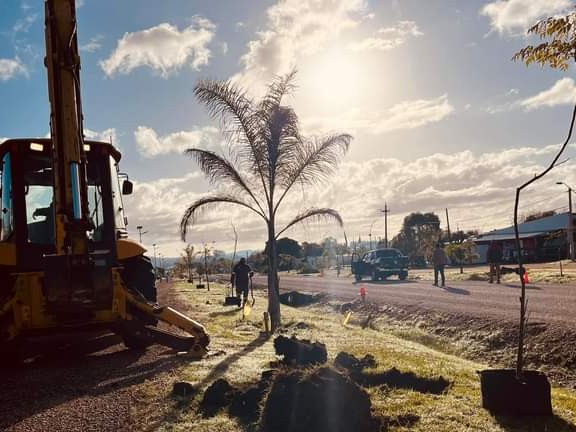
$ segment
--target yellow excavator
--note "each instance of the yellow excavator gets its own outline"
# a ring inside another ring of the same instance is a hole
[[[51,139],[11,139],[0,144],[0,361],[19,359],[25,339],[34,336],[80,330],[109,329],[121,336],[128,347],[141,349],[155,342],[201,358],[207,351],[209,337],[204,326],[174,309],[156,304],[156,280],[151,262],[145,255],[145,248],[128,237],[121,195],[132,193],[132,183],[119,170],[120,153],[109,143],[84,140],[82,108],[80,90],[80,59],[78,50],[75,0],[45,0],[46,65],[51,109],[50,123]]]

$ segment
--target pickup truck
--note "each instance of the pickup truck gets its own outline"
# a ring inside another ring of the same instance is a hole
[[[391,248],[379,249],[370,251],[363,255],[361,259],[356,260],[352,259],[351,267],[356,281],[362,280],[363,276],[370,276],[372,281],[382,280],[390,276],[396,275],[401,280],[405,280],[408,275],[408,257],[404,255],[400,250]]]

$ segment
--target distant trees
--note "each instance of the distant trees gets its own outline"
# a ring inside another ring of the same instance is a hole
[[[433,252],[436,243],[441,239],[442,233],[440,226],[440,218],[434,213],[425,213],[413,212],[404,218],[403,224],[401,230],[391,241],[391,246],[401,250],[414,262],[420,257],[430,258]]]
[[[460,265],[460,273],[463,273],[463,263],[472,264],[478,256],[476,245],[472,240],[466,240],[461,243],[451,243],[445,246],[445,251],[447,255],[453,263]]]

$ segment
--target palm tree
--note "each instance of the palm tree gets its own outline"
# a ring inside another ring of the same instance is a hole
[[[278,261],[276,243],[277,238],[291,227],[303,221],[316,220],[334,221],[342,227],[342,219],[337,211],[329,208],[311,208],[297,214],[287,223],[278,229],[279,208],[295,185],[310,186],[319,184],[335,171],[341,157],[347,152],[352,137],[347,134],[336,134],[314,139],[306,139],[301,135],[297,115],[291,107],[282,105],[282,99],[294,90],[295,70],[282,77],[277,77],[267,86],[267,90],[261,100],[254,100],[240,87],[229,81],[200,81],[193,90],[197,99],[207,107],[210,115],[220,121],[222,130],[229,141],[229,157],[223,156],[207,150],[195,148],[188,149],[185,153],[196,161],[207,179],[212,183],[221,187],[219,192],[200,198],[189,206],[182,217],[180,226],[181,236],[185,240],[188,226],[195,223],[200,210],[220,204],[232,204],[246,208],[263,219],[268,230],[268,307],[272,329],[278,328],[281,322],[279,299]]]

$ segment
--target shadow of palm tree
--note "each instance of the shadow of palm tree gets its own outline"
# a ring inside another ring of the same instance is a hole
[[[198,383],[197,387],[202,388],[209,383],[219,378],[235,363],[241,358],[249,354],[266,343],[270,337],[266,333],[261,333],[260,335],[243,348],[243,349],[228,356],[218,363],[202,381]]]

